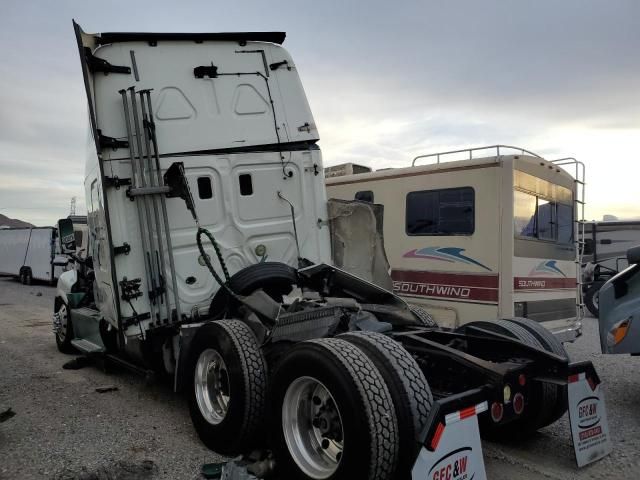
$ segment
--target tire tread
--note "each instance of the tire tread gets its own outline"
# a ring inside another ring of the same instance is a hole
[[[370,456],[371,469],[368,480],[385,480],[394,477],[398,451],[398,432],[397,421],[390,393],[380,373],[371,360],[359,348],[346,341],[337,339],[320,339],[310,340],[309,343],[314,343],[328,350],[342,365],[349,374],[357,388],[361,398],[361,404],[365,407],[372,440]]]

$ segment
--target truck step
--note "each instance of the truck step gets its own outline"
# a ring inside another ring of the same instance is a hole
[[[75,339],[70,342],[73,346],[83,353],[88,354],[92,354],[103,353],[105,352],[105,348],[85,339]]]
[[[70,310],[72,324],[75,337],[71,343],[84,353],[96,353],[104,351],[104,347],[99,328],[100,320],[103,318],[99,311],[85,307]],[[81,345],[76,345],[77,341]]]

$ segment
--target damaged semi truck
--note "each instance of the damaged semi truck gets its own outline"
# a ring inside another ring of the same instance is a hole
[[[596,389],[588,397],[600,402],[597,374],[590,362],[571,363],[561,345],[545,330],[527,319],[471,322],[456,330],[439,328],[428,315],[387,290],[332,264],[330,225],[318,133],[292,57],[281,47],[285,34],[269,32],[190,34],[116,33],[86,34],[74,23],[90,113],[90,138],[85,183],[90,235],[88,258],[78,258],[78,268],[60,275],[53,318],[56,341],[61,352],[78,351],[143,372],[169,375],[176,390],[186,392],[194,426],[206,446],[221,453],[238,454],[258,446],[272,451],[280,478],[337,479],[446,478],[436,476],[453,470],[478,479],[485,478],[478,431],[497,438],[523,437],[555,421],[581,399],[569,394],[571,381]],[[381,216],[371,205],[351,208],[341,203],[341,214]],[[74,249],[68,220],[59,222],[64,249]],[[607,454],[604,441],[590,453],[590,461]],[[374,227],[371,241],[361,245],[377,253]],[[385,271],[378,266],[370,268],[373,276]],[[354,248],[342,245],[342,254]]]

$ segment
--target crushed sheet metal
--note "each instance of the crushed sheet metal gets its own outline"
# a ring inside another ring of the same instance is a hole
[[[597,385],[583,373],[570,376],[568,380],[568,396],[569,416],[576,460],[579,468],[600,459],[611,453],[612,447],[603,392],[600,384]]]

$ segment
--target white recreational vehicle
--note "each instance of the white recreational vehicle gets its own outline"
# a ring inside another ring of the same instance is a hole
[[[338,480],[348,478],[423,478],[464,462],[466,476],[485,479],[477,422],[491,435],[522,437],[556,421],[568,410],[573,419],[585,393],[571,394],[570,378],[589,389],[589,399],[599,404],[601,398],[587,385],[600,383],[591,362],[571,363],[559,342],[538,324],[527,319],[468,324],[456,330],[440,328],[394,293],[331,265],[330,225],[317,130],[293,60],[281,45],[286,35],[278,32],[211,33],[117,33],[87,34],[74,24],[92,125],[85,173],[85,187],[90,239],[87,259],[74,255],[80,267],[62,274],[57,287],[53,323],[56,343],[62,352],[80,351],[143,373],[155,372],[171,376],[175,390],[185,390],[194,427],[207,447],[235,456],[259,447],[271,449],[281,478]],[[71,220],[59,221],[60,236],[66,252],[76,249]],[[608,454],[606,437],[589,449],[589,462]],[[372,213],[373,205],[357,203],[358,209]],[[455,342],[473,334],[474,342]]]
[[[362,200],[384,205],[384,242],[391,267],[395,292],[427,310],[441,324],[455,327],[478,319],[497,319],[514,316],[532,319],[547,327],[563,341],[573,340],[579,333],[581,326],[581,300],[578,270],[580,259],[576,241],[583,195],[583,172],[581,164],[572,159],[551,162],[523,149],[503,145],[418,156],[410,167],[326,178],[329,198]],[[431,164],[415,166],[420,159],[436,160]],[[562,166],[576,168],[576,176],[570,175]],[[445,161],[463,154],[467,159]]]

